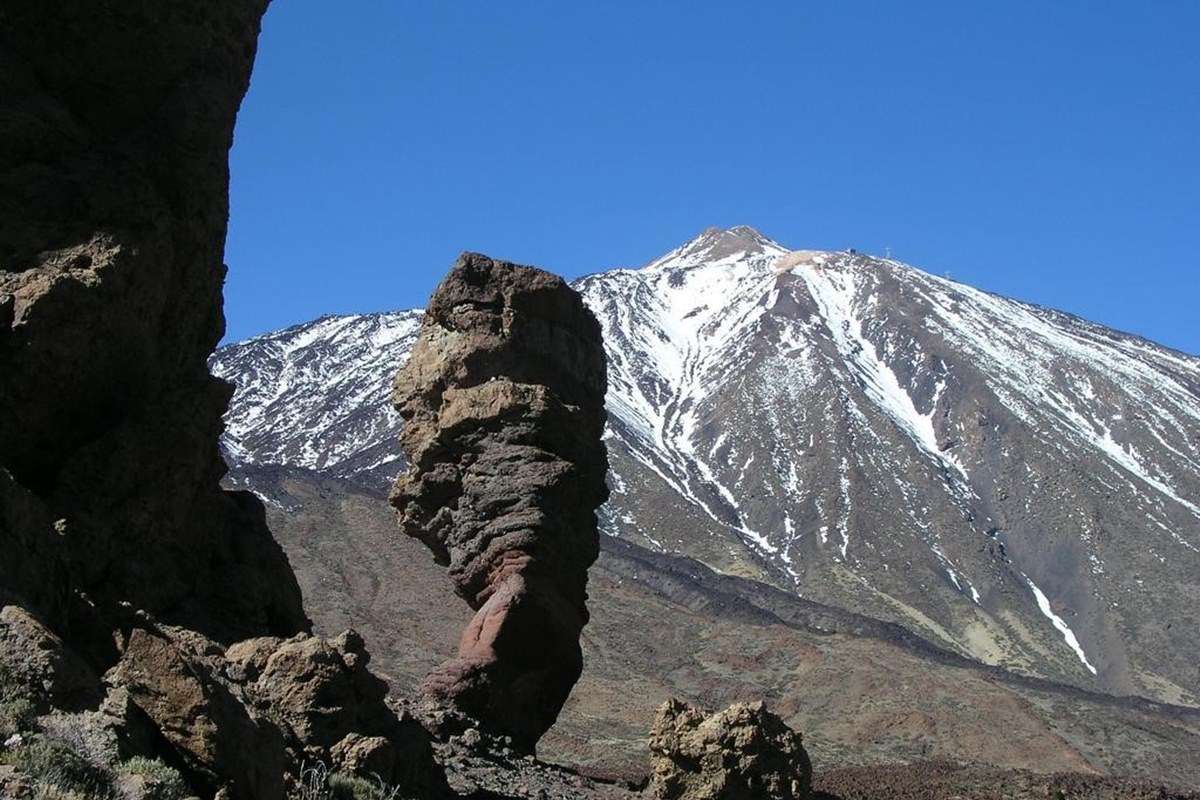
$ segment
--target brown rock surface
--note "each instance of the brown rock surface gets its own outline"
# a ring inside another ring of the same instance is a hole
[[[264,798],[281,797],[302,763],[320,763],[349,772],[370,775],[423,796],[438,796],[443,784],[432,764],[432,753],[426,734],[414,720],[399,716],[383,703],[388,685],[369,672],[362,640],[350,630],[332,641],[304,634],[285,640],[263,637],[238,643],[225,650],[219,644],[185,629],[151,625],[130,631],[120,662],[104,678],[116,693],[125,692],[150,719],[191,770],[212,791],[225,787],[233,797]]]
[[[0,665],[25,688],[29,695],[47,706],[70,710],[96,704],[103,694],[99,678],[86,662],[66,645],[62,639],[40,620],[19,605],[7,605],[0,608]]]
[[[925,761],[906,764],[835,769],[818,775],[814,783],[814,797],[820,800],[1047,800],[1200,800],[1200,792],[1151,782],[1074,773],[1043,774],[1026,770],[1003,770],[975,765],[941,761]]]
[[[146,713],[195,774],[200,775],[212,792],[227,785],[234,797],[276,800],[284,796],[287,761],[283,731],[266,719],[254,714],[244,695],[220,678],[220,648],[195,636],[177,630],[178,639],[167,638],[166,631],[150,631],[138,628],[130,632],[121,661],[106,677],[107,681],[128,691],[134,703]]]
[[[649,740],[653,771],[649,792],[657,800],[797,800],[810,797],[812,767],[800,736],[761,703],[732,705],[728,709],[710,716],[696,708],[672,699],[659,709]]]
[[[461,637],[458,655],[432,672],[421,687],[425,698],[473,718],[492,731],[512,736],[518,747],[529,751],[554,721],[583,668],[579,636],[588,619],[586,604],[587,571],[599,552],[594,509],[606,499],[606,454],[602,441],[606,371],[599,326],[576,292],[548,272],[464,253],[431,298],[418,344],[396,379],[394,403],[406,424],[401,439],[411,469],[398,480],[391,496],[404,532],[424,542],[448,569],[456,592],[477,612]]]
[[[307,762],[318,761],[351,773],[376,776],[387,782],[432,795],[440,784],[431,765],[433,756],[426,734],[417,722],[405,714],[397,714],[384,703],[389,685],[367,669],[370,657],[360,636],[353,631],[346,631],[332,640],[302,634],[287,640],[261,638],[233,645],[225,654],[257,709],[280,722],[286,731],[291,749]]]

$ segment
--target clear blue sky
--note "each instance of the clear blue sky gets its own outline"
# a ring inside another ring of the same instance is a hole
[[[1200,354],[1200,3],[1194,0],[1015,2],[552,2],[276,0],[265,20],[256,71],[239,119],[233,155],[227,294],[228,338],[236,339],[321,315],[420,306],[459,250],[477,250],[574,276],[608,267],[642,264],[711,225],[750,224],[791,247],[843,248],[882,253],[993,291],[1066,310]]]

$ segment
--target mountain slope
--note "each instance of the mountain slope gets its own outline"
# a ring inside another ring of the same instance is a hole
[[[609,440],[613,497],[603,513],[605,531],[653,550],[683,554],[724,572],[765,581],[813,600],[903,624],[939,646],[1022,673],[1179,703],[1198,702],[1200,635],[1191,621],[1200,587],[1200,360],[1070,316],[982,292],[889,260],[837,252],[790,251],[749,228],[712,229],[641,269],[609,270],[575,282],[604,326],[610,363]],[[418,323],[417,312],[324,319],[226,348],[213,357],[214,372],[239,384],[228,418],[227,456],[233,464],[283,464],[315,468],[378,490],[400,469],[386,392]]]
[[[646,735],[659,705],[670,696],[713,708],[760,697],[802,734],[819,778],[835,767],[942,759],[1003,767],[1134,776],[1190,786],[1200,785],[1200,711],[1088,692],[983,666],[934,647],[905,629],[794,597],[794,592],[714,572],[684,556],[656,553],[620,538],[602,537],[600,558],[589,574],[590,621],[584,633],[585,672],[553,729],[539,745],[540,758],[634,779],[646,775]],[[237,475],[274,502],[267,509],[269,525],[289,554],[318,631],[331,636],[353,625],[371,646],[372,668],[388,679],[397,695],[411,694],[423,675],[456,652],[458,632],[471,614],[419,541],[396,536],[394,515],[384,499],[348,481],[301,468],[248,467]]]
[[[209,363],[214,374],[232,381],[237,388],[226,419],[226,430],[222,442],[227,460],[232,466],[259,463],[304,467],[346,477],[381,470],[394,476],[402,458],[395,438],[400,420],[388,401],[393,376],[414,345],[423,313],[417,310],[386,314],[327,317],[221,348]]]

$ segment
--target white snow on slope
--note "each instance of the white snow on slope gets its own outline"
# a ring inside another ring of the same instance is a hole
[[[600,320],[609,342],[619,337],[627,343],[620,358],[610,358],[607,404],[635,441],[628,442],[630,452],[720,525],[733,529],[761,551],[773,555],[778,549],[766,535],[748,526],[742,515],[735,481],[728,485],[709,460],[715,448],[698,446],[705,401],[719,389],[724,378],[739,365],[730,354],[744,344],[769,306],[769,294],[774,282],[770,261],[787,250],[753,231],[734,229],[728,232],[710,232],[638,270],[619,270],[604,274],[607,281],[615,281],[624,291],[616,303],[600,292],[590,292],[586,280],[580,289]]]
[[[235,380],[235,394],[225,419],[226,430],[222,440],[228,454],[243,463],[282,464],[313,469],[334,469],[374,446],[387,445],[387,451],[355,469],[371,469],[399,458],[392,441],[398,419],[389,402],[394,368],[408,355],[419,329],[423,313],[420,309],[393,313],[327,317],[310,324],[267,334],[220,350],[209,363],[214,375]]]
[[[1054,649],[1066,634],[1037,600],[1040,591],[997,593],[997,582],[1020,578],[1028,553],[1015,555],[1011,572],[1000,578],[976,554],[992,513],[974,493],[1008,470],[1025,486],[1008,503],[1016,529],[1027,535],[1077,536],[1088,582],[1070,591],[1092,591],[1105,609],[1123,598],[1127,561],[1098,535],[1103,520],[1164,564],[1172,557],[1193,559],[1200,534],[1196,477],[1200,472],[1199,360],[1050,311],[965,288],[892,261],[819,251],[791,252],[750,232],[700,237],[642,269],[610,270],[576,283],[604,326],[610,367],[608,446],[644,466],[614,458],[615,484],[630,485],[608,505],[609,530],[687,553],[696,527],[717,538],[704,546],[741,554],[743,544],[782,578],[809,581],[827,567],[810,559],[830,559],[859,577],[898,575],[950,604],[968,600],[984,615],[1010,602]],[[420,315],[390,314],[326,318],[223,350],[213,362],[216,373],[241,379],[224,443],[230,463],[283,463],[351,475],[395,462],[397,420],[388,403],[389,385],[415,334]],[[716,524],[649,526],[636,502],[661,499],[656,473],[679,501]],[[1078,515],[1055,507],[1056,476],[1085,463]],[[1089,606],[1077,622],[1093,662],[1108,669]],[[1085,644],[1071,631],[1077,658]],[[1171,554],[1172,540],[1190,552]]]
[[[1035,583],[1026,574],[1025,579],[1033,593],[1037,604],[1042,613],[1062,635],[1066,643],[1074,652],[1086,669],[1094,675],[1098,672],[1089,661],[1075,634],[1062,618],[1055,614],[1047,597]]]
[[[925,325],[976,359],[997,397],[1015,414],[1037,431],[1066,436],[1085,443],[1131,477],[1200,518],[1200,505],[1179,493],[1169,472],[1194,475],[1200,471],[1200,448],[1190,443],[1188,432],[1200,424],[1200,403],[1176,375],[1190,373],[1194,381],[1200,381],[1200,368],[1167,350],[1128,337],[1116,340],[1110,331],[1075,319],[933,276],[898,262],[886,262],[905,271],[909,283],[932,308]],[[1150,463],[1115,437],[1111,406],[1096,402],[1096,386],[1102,384],[1134,406],[1153,410],[1152,419],[1128,419],[1118,413],[1118,423],[1143,431],[1163,444],[1163,452]],[[1063,375],[1064,362],[1083,366],[1084,375]],[[1161,429],[1164,425],[1182,447],[1168,446]],[[1176,542],[1196,551],[1197,547],[1175,534]]]
[[[854,271],[828,257],[815,266],[803,265],[793,268],[793,272],[803,279],[817,305],[839,351],[860,380],[867,395],[883,411],[925,452],[937,462],[957,472],[959,486],[966,488],[967,471],[961,462],[939,448],[933,421],[936,406],[926,415],[918,411],[911,396],[901,385],[894,371],[880,357],[875,346],[863,333],[863,320],[856,305],[857,286]]]

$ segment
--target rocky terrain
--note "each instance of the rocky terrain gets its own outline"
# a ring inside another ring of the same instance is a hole
[[[120,5],[11,3],[0,11],[0,83],[9,102],[0,114],[0,590],[0,797],[39,800],[316,800],[422,798],[728,798],[812,796],[815,754],[817,796],[859,797],[883,790],[932,797],[980,793],[999,783],[1039,796],[1184,796],[1161,782],[1197,783],[1197,709],[1080,689],[1034,676],[1063,667],[1052,654],[1020,674],[968,657],[976,652],[946,639],[803,596],[795,551],[771,543],[708,462],[660,463],[635,452],[637,419],[622,408],[606,418],[604,400],[631,396],[629,363],[605,362],[601,325],[576,291],[545,272],[466,253],[433,297],[416,336],[413,315],[376,325],[381,348],[417,341],[394,386],[395,416],[375,408],[376,378],[360,379],[358,409],[318,421],[293,412],[297,428],[325,437],[398,430],[406,457],[369,453],[358,440],[336,449],[278,427],[272,404],[293,388],[276,376],[259,383],[259,410],[235,409],[226,451],[239,469],[229,476],[217,445],[231,389],[205,365],[222,332],[221,293],[232,126],[249,77],[265,0],[220,0],[197,7],[171,1]],[[622,528],[609,506],[601,538],[595,513],[614,483],[627,496],[636,474],[608,469],[608,451],[649,468],[690,512],[720,523],[730,559],[704,562]],[[1157,494],[1160,525],[1180,547],[1190,548],[1185,447],[1157,428],[1176,459],[1150,470],[1130,445],[1111,457]],[[1121,672],[1080,638],[1000,541],[999,555],[1082,664],[1105,687],[1144,673],[1174,687],[1173,663],[1153,653]],[[830,254],[769,252],[767,240],[741,229],[702,236],[701,262],[770,266],[777,291],[799,269],[840,265]],[[969,524],[977,511],[948,467],[979,468],[954,441],[934,448],[921,426],[908,437],[938,463]],[[694,443],[700,394],[666,398],[655,440]],[[253,450],[249,426],[292,440],[279,448],[309,463],[270,465]],[[899,399],[874,362],[860,361],[856,385],[875,401]],[[659,344],[686,342],[679,330],[721,335],[698,305]],[[926,540],[957,587],[984,609],[975,581]],[[687,287],[694,248],[672,255],[664,286]],[[847,342],[853,326],[830,324],[829,347],[858,360],[867,345]],[[673,392],[707,371],[686,357],[664,385]],[[380,491],[379,476],[399,474],[392,495],[400,531]],[[1004,769],[1034,763],[1050,776]]]
[[[1096,775],[1128,776],[1186,786],[1200,786],[1200,710],[1132,698],[1121,698],[1018,675],[933,646],[910,630],[798,597],[794,593],[751,579],[719,573],[690,558],[658,552],[616,537],[602,536],[600,556],[589,576],[590,621],[583,634],[584,672],[553,729],[538,744],[538,758],[577,768],[585,773],[639,784],[648,777],[647,734],[662,703],[674,697],[710,710],[762,699],[804,738],[817,781],[830,770],[931,760]],[[295,567],[317,631],[337,631],[353,621],[373,647],[373,665],[399,695],[412,694],[428,671],[455,653],[458,633],[471,615],[447,584],[443,572],[414,540],[396,540],[394,516],[382,494],[368,494],[351,482],[301,469],[260,467],[236,475],[270,498],[267,518]]]
[[[600,513],[603,531],[656,551],[677,554],[835,606],[903,625],[937,646],[1008,670],[1099,690],[1194,705],[1198,702],[1200,641],[1189,618],[1200,597],[1200,444],[1200,360],[1068,315],[1002,298],[891,261],[845,252],[790,251],[747,227],[707,231],[643,268],[601,271],[575,283],[603,324],[610,369],[607,437],[612,497]],[[387,485],[404,464],[383,447],[401,425],[386,407],[388,363],[409,348],[415,311],[323,319],[223,348],[213,360],[213,370],[237,383],[225,444],[232,466],[286,464],[349,479],[371,491]]]

